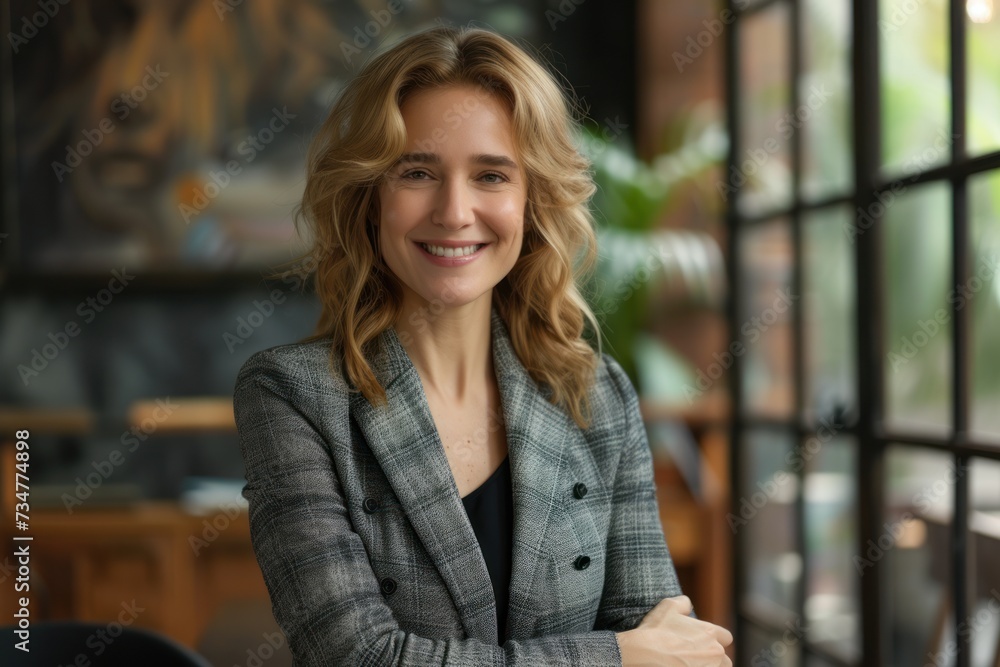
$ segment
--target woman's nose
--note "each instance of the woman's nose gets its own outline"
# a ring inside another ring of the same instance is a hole
[[[432,221],[447,227],[459,227],[473,223],[475,219],[474,206],[475,197],[466,184],[455,179],[450,179],[443,182],[436,199]]]

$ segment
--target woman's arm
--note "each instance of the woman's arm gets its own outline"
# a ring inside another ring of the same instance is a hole
[[[620,394],[626,421],[625,440],[614,483],[612,500],[613,508],[608,538],[605,570],[606,578],[595,628],[622,631],[637,627],[645,615],[664,598],[678,596],[682,594],[660,521],[654,481],[652,458],[636,392],[627,375],[615,359],[604,353],[608,371]]]
[[[248,499],[252,544],[270,595],[274,616],[287,637],[297,667],[328,667],[332,665],[522,665],[616,665],[622,662],[615,634],[609,630],[508,641],[501,647],[472,639],[430,639],[402,631],[383,597],[360,536],[353,530],[343,493],[324,441],[299,408],[318,397],[305,378],[292,376],[275,352],[267,351],[254,355],[241,370],[236,386],[234,405],[247,481],[242,494]],[[631,575],[623,573],[623,581],[631,581]]]
[[[610,374],[620,393],[626,421],[624,449],[617,468],[613,491],[613,511],[608,538],[605,585],[594,629],[610,629],[616,632],[624,665],[697,665],[730,667],[731,663],[724,650],[732,641],[732,635],[725,629],[694,618],[690,600],[682,594],[663,533],[656,496],[652,458],[636,392],[622,367],[610,356],[604,354]]]

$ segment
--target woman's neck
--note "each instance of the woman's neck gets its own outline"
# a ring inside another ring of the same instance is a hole
[[[480,397],[494,379],[491,339],[491,294],[465,305],[454,307],[432,308],[430,304],[417,305],[405,304],[394,326],[399,337],[409,343],[404,347],[422,381],[425,391],[451,403],[462,403]]]

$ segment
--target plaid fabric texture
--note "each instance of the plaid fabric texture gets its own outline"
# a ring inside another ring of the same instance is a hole
[[[604,354],[591,393],[593,416],[591,427],[582,431],[567,413],[548,402],[515,353],[503,320],[494,307],[491,317],[492,353],[500,393],[512,474],[515,516],[508,632],[498,643],[495,604],[489,574],[454,481],[418,375],[393,328],[382,333],[371,367],[387,392],[388,405],[375,408],[329,364],[329,342],[284,345],[254,354],[242,368],[236,384],[234,405],[246,475],[243,496],[248,500],[252,543],[270,595],[273,611],[299,667],[354,665],[574,665],[621,665],[615,632],[633,628],[662,598],[681,594],[659,519],[651,456],[636,392],[618,362]]]

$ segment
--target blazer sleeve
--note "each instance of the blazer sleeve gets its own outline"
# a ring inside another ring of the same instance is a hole
[[[537,666],[566,665],[621,665],[621,656],[614,631],[600,631],[539,637],[526,640],[509,640],[501,647],[469,638],[432,639],[403,631],[384,600],[361,538],[354,530],[327,444],[311,423],[302,407],[318,400],[318,392],[270,350],[255,354],[241,369],[235,389],[234,407],[246,477],[243,494],[248,501],[251,541],[268,590],[275,619],[287,637],[296,667],[330,667],[336,665],[450,665]],[[632,575],[623,574],[624,581],[632,581]]]
[[[623,414],[626,424],[623,449],[616,471],[612,494],[612,515],[610,523],[605,566],[606,579],[594,628],[623,631],[635,628],[652,608],[665,598],[682,594],[660,520],[651,454],[637,394],[628,376],[616,360],[604,353],[610,376],[621,398]]]

